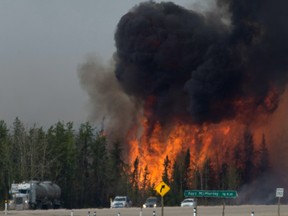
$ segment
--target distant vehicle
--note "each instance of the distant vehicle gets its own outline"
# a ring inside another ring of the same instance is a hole
[[[187,198],[182,201],[180,206],[183,207],[196,207],[197,205],[197,203],[195,199],[193,198]]]
[[[158,206],[160,206],[159,202],[157,197],[148,197],[143,205],[143,208],[154,208]]]
[[[112,208],[121,208],[130,207],[132,206],[132,202],[129,198],[128,196],[116,196],[112,202],[111,207]]]

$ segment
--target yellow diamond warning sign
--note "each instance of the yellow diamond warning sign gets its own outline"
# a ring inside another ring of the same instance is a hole
[[[164,196],[170,189],[170,187],[164,182],[162,182],[156,186],[155,189],[161,196]]]

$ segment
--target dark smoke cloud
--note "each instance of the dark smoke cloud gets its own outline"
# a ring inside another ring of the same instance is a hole
[[[227,8],[227,15],[230,19],[229,26],[218,13],[201,14],[170,3],[145,2],[134,8],[122,17],[118,24],[115,36],[117,50],[115,54],[116,65],[115,74],[126,94],[146,102],[148,98],[153,98],[151,120],[167,123],[176,117],[196,123],[210,122],[215,123],[225,120],[239,118],[244,121],[251,120],[255,112],[269,113],[276,109],[281,95],[287,82],[288,50],[287,0],[270,1],[266,0],[221,0],[217,2],[220,8]]]

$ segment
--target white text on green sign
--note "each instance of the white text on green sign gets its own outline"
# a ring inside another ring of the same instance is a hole
[[[223,198],[236,198],[238,196],[237,191],[229,190],[185,190],[184,192],[184,196],[187,197],[206,197]]]

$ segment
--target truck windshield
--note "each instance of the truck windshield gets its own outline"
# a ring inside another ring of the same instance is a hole
[[[30,192],[26,189],[19,189],[19,193],[26,194],[28,194]]]

